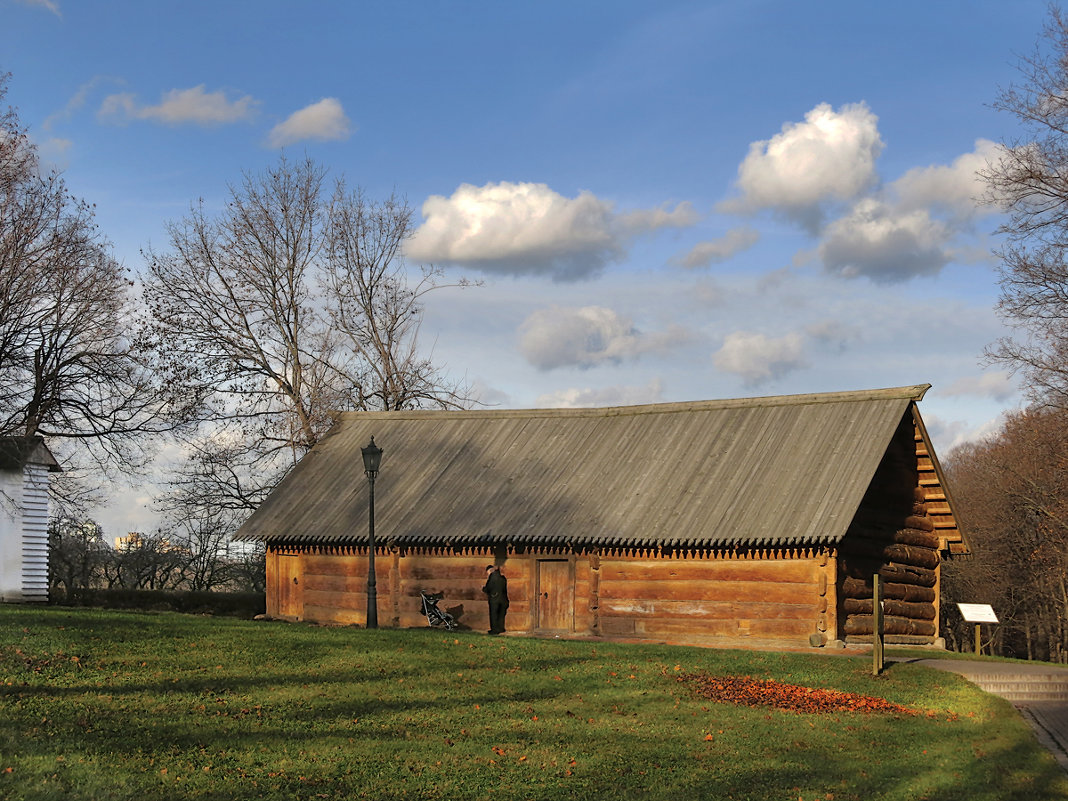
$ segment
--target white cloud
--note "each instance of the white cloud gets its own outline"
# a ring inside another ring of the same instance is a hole
[[[689,252],[677,260],[682,266],[691,269],[706,267],[714,263],[720,263],[753,246],[759,239],[759,234],[755,229],[748,227],[730,229],[724,236],[714,240],[703,241],[694,246]]]
[[[822,205],[828,201],[850,201],[869,189],[876,181],[875,162],[884,147],[877,128],[877,118],[864,103],[846,105],[835,111],[826,103],[817,106],[806,114],[804,123],[785,123],[781,132],[770,139],[753,142],[745,159],[739,167],[737,184],[742,196],[720,204],[721,211],[736,213],[751,213],[766,209],[775,210],[813,230],[818,229],[822,214]]]
[[[623,257],[631,237],[664,227],[677,227],[692,224],[696,217],[689,204],[680,204],[673,209],[638,210],[616,215],[611,204],[585,190],[573,198],[564,197],[544,184],[500,182],[478,187],[464,183],[449,197],[433,195],[422,206],[424,221],[406,247],[406,255],[416,261],[458,263],[483,271],[514,275],[547,274],[555,280],[577,280],[595,275],[608,263]]]
[[[989,398],[1001,403],[1008,402],[1017,396],[1017,389],[1013,382],[1011,373],[1004,371],[989,371],[977,376],[968,376],[959,378],[943,389],[937,391],[940,396],[971,396]]]
[[[24,5],[42,8],[52,13],[58,17],[62,18],[62,14],[59,7],[59,4],[53,0],[17,0]]]
[[[986,187],[977,175],[996,155],[999,146],[989,140],[981,139],[976,141],[974,151],[960,155],[951,165],[935,165],[911,169],[890,186],[890,192],[897,196],[901,208],[905,210],[926,209],[943,209],[956,218],[967,219],[981,212],[993,212],[992,208],[976,202]]]
[[[204,126],[224,124],[250,120],[254,117],[259,102],[248,95],[231,101],[223,91],[207,92],[202,84],[188,89],[173,89],[163,94],[158,105],[141,105],[132,93],[113,94],[104,99],[98,114],[100,119],[116,118],[122,120],[133,119],[148,120],[170,125],[192,124]]]
[[[827,272],[849,278],[865,276],[878,283],[905,281],[916,276],[937,274],[949,261],[987,261],[991,253],[973,242],[958,243],[962,237],[974,237],[972,224],[976,217],[993,210],[975,202],[982,188],[976,174],[994,154],[997,146],[986,140],[977,140],[974,151],[959,156],[952,164],[914,168],[876,194],[857,201],[848,213],[828,225],[817,252]]]
[[[520,327],[520,349],[525,358],[539,370],[548,370],[561,367],[588,368],[608,363],[615,363],[686,340],[681,332],[675,331],[657,335],[646,335],[637,330],[630,320],[607,308],[596,306],[569,308],[554,306],[533,312]]]
[[[85,105],[90,94],[101,85],[105,83],[112,83],[119,84],[123,83],[122,79],[99,75],[82,84],[61,110],[53,113],[47,117],[42,126],[46,130],[51,130],[57,123],[66,122],[79,110]]]
[[[808,338],[839,351],[843,351],[852,344],[861,339],[861,331],[856,327],[844,324],[836,320],[826,320],[814,323],[805,327],[804,332]]]
[[[541,395],[537,398],[535,404],[537,408],[592,408],[596,407],[640,405],[663,402],[663,388],[660,379],[653,379],[645,386],[616,386],[604,388],[571,388]]]
[[[901,211],[873,198],[866,198],[855,205],[849,214],[829,224],[819,248],[819,255],[827,272],[848,278],[864,276],[877,283],[889,283],[907,280],[918,275],[932,275],[937,273],[953,258],[947,247],[954,234],[946,224],[931,217],[927,210]]]
[[[700,218],[689,202],[680,202],[674,208],[669,210],[666,206],[654,209],[642,209],[624,213],[618,216],[618,224],[620,228],[633,234],[640,234],[664,228],[684,228],[694,225]]]
[[[723,346],[713,356],[714,365],[721,370],[739,375],[747,386],[755,386],[781,377],[806,365],[803,344],[803,336],[796,331],[777,338],[772,338],[760,333],[750,333],[739,331],[730,334],[725,338]]]
[[[73,145],[72,141],[65,138],[51,137],[47,139],[37,143],[38,151],[41,161],[62,171],[68,167],[68,153]]]
[[[954,449],[962,445],[981,442],[995,436],[1003,429],[1005,422],[1004,413],[976,424],[960,420],[947,420],[932,412],[924,413],[925,426],[933,442],[938,456],[943,459]]]
[[[319,101],[295,112],[284,121],[273,128],[268,136],[268,144],[272,147],[281,147],[307,140],[326,141],[341,141],[348,138],[352,131],[351,122],[345,114],[341,103],[335,98],[325,98]]]
[[[506,392],[493,386],[483,379],[477,378],[471,382],[469,394],[475,403],[481,406],[489,407],[512,408],[514,404],[512,397]]]

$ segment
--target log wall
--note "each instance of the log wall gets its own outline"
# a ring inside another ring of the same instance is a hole
[[[451,613],[465,629],[488,630],[488,607],[482,589],[486,564],[499,563],[508,581],[510,604],[506,620],[507,629],[514,632],[701,643],[747,638],[805,644],[814,633],[825,639],[836,637],[835,562],[828,553],[811,550],[782,550],[666,553],[636,549],[579,552],[564,549],[448,548],[383,549],[375,553],[379,625],[385,627],[425,627],[420,605],[420,590],[443,595],[439,607]],[[272,548],[268,556],[269,615],[286,619],[363,625],[366,617],[367,548],[310,546],[299,549]]]
[[[807,643],[809,636],[826,628],[827,594],[827,571],[834,568],[826,557],[812,551],[784,550],[741,553],[733,552],[661,556],[614,552],[592,561],[591,572],[597,575],[596,587],[585,600],[588,628],[594,634],[697,643],[746,638]]]
[[[940,574],[940,539],[935,527],[940,518],[930,515],[927,486],[929,479],[923,461],[926,453],[912,417],[910,413],[903,419],[840,546],[838,592],[841,602],[838,615],[838,625],[844,639],[870,639],[873,635],[873,575],[880,575],[884,601],[884,634],[889,641],[910,642],[931,642],[939,635],[938,602]]]

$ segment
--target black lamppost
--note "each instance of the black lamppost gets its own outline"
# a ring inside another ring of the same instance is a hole
[[[379,471],[383,450],[376,446],[372,435],[369,445],[361,449],[366,474],[369,483],[368,556],[367,604],[366,629],[377,629],[378,625],[377,614],[377,596],[375,571],[374,506],[374,489],[376,477]]]

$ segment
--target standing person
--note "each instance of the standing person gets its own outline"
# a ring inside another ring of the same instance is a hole
[[[493,635],[503,633],[505,629],[505,617],[509,603],[507,592],[507,580],[500,571],[499,566],[487,565],[486,570],[487,579],[482,591],[488,595],[490,626],[489,634]]]

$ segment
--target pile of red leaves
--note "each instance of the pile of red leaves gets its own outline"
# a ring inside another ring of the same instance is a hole
[[[774,680],[758,680],[747,677],[714,677],[701,674],[679,676],[679,681],[690,684],[696,693],[717,702],[725,702],[754,707],[767,706],[802,713],[826,713],[844,711],[875,713],[892,713],[912,715],[915,711],[880,698],[838,691],[806,687],[781,683]]]

